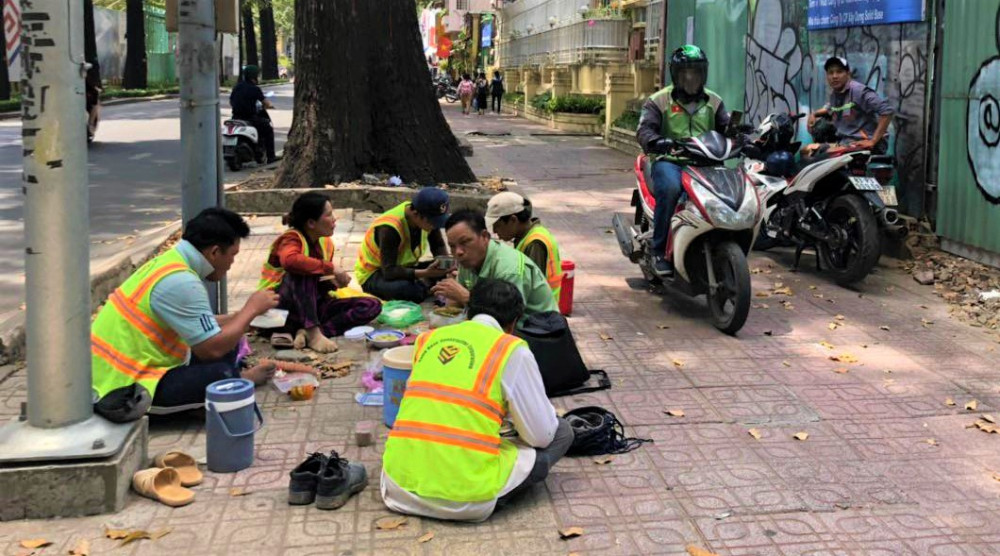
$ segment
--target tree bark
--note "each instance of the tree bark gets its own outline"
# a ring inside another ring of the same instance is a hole
[[[126,58],[123,79],[123,89],[147,89],[147,61],[145,39],[145,21],[143,7],[143,0],[127,0],[126,9]]]
[[[243,26],[246,49],[246,64],[260,67],[257,44],[256,33],[254,25],[253,6],[253,2],[249,0],[244,3],[242,15],[243,17]]]
[[[262,78],[265,80],[273,80],[278,78],[277,44],[275,30],[275,25],[273,11],[271,4],[269,2],[260,6],[259,13],[259,20],[261,36],[261,51],[260,55],[262,64],[261,71]]]
[[[284,158],[276,179],[278,187],[315,187],[358,179],[362,173],[387,173],[401,176],[404,181],[432,185],[442,182],[470,182],[476,179],[464,158],[436,99],[422,50],[414,0],[298,0],[295,7],[296,79],[294,113]]]
[[[6,48],[4,44],[0,49],[0,73],[0,100],[9,100],[11,95],[10,77],[8,70],[8,64],[6,54]]]
[[[96,40],[96,36],[93,0],[84,0],[84,17],[85,61],[91,65],[86,78],[88,83],[95,83],[99,85],[101,83],[100,68]]]

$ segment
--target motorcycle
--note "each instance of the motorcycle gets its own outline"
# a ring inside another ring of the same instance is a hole
[[[259,165],[266,161],[266,153],[264,145],[260,142],[258,132],[252,123],[244,120],[231,119],[223,122],[222,127],[222,138],[223,156],[230,170],[235,172],[240,171],[245,163],[254,162]],[[258,118],[267,121],[267,125],[272,125],[267,111],[258,100],[256,107]],[[273,92],[268,91],[264,97],[273,97]]]
[[[450,103],[458,102],[459,98],[457,89],[451,82],[450,78],[444,75],[434,80],[435,91],[437,99],[445,98]]]
[[[666,257],[674,262],[675,272],[672,277],[662,278],[654,271],[652,246],[655,203],[651,171],[655,161],[644,154],[637,157],[634,167],[637,183],[631,202],[635,213],[616,213],[613,218],[613,226],[623,255],[639,266],[646,280],[655,285],[662,283],[690,296],[706,294],[713,326],[731,336],[741,329],[747,318],[751,303],[751,286],[747,256],[753,244],[761,212],[756,192],[743,170],[727,168],[723,162],[739,156],[741,148],[738,140],[713,130],[698,137],[670,142],[670,154],[681,161],[683,192],[671,220]]]
[[[102,89],[98,82],[91,81],[89,73],[85,85],[86,92],[85,99],[85,105],[87,113],[87,141],[88,145],[94,141],[100,120],[100,108],[101,110],[100,96]]]
[[[812,155],[804,155],[800,164],[794,164],[794,154],[801,144],[794,141],[796,121],[805,115],[771,114],[762,121],[755,132],[755,137],[744,150],[743,167],[759,192],[764,213],[755,248],[762,250],[781,245],[797,247],[793,267],[797,269],[804,249],[813,248],[817,254],[817,269],[829,271],[837,285],[848,286],[865,278],[878,262],[881,252],[880,232],[897,237],[906,236],[907,230],[899,219],[895,189],[890,185],[894,172],[891,157],[872,156],[870,151],[849,146],[829,145],[812,145]]]

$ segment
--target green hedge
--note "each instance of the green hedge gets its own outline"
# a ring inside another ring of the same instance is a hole
[[[633,110],[627,110],[614,121],[612,125],[624,129],[633,130],[637,129],[640,118],[640,112]]]
[[[540,111],[548,112],[548,108],[549,102],[552,98],[551,90],[544,93],[533,97],[530,102],[531,106]]]
[[[157,87],[145,89],[134,89],[106,88],[101,94],[102,100],[107,100],[123,98],[137,98],[148,97],[167,94],[179,94],[179,86],[167,86],[165,87]]]
[[[4,100],[0,101],[0,112],[8,112],[19,111],[21,107],[20,104],[20,97],[16,97],[9,100]]]
[[[603,114],[605,107],[605,98],[571,94],[553,98],[551,91],[547,91],[544,93],[533,97],[530,104],[536,109],[548,113],[599,114]]]
[[[503,96],[504,102],[510,104],[515,104],[519,105],[523,102],[525,97],[524,93],[520,92],[505,92]]]

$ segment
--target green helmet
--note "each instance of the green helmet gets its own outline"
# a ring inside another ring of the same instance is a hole
[[[702,95],[707,81],[708,59],[703,50],[697,46],[688,44],[681,46],[672,53],[669,64],[671,79],[675,89],[683,97],[693,98]],[[685,72],[685,76],[681,76],[681,71],[686,69],[696,70],[692,72]]]
[[[244,80],[256,80],[259,75],[259,70],[258,66],[254,65],[245,65],[242,70]]]

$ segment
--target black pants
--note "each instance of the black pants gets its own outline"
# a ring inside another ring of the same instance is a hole
[[[536,484],[545,480],[554,464],[565,455],[572,444],[574,439],[574,432],[571,425],[564,418],[558,418],[559,424],[553,441],[545,448],[536,450],[536,461],[528,477],[520,484],[498,499],[497,508],[502,507],[518,496],[522,494]]]
[[[246,120],[257,130],[259,143],[264,147],[268,161],[273,161],[276,157],[274,132],[272,123],[269,119],[261,118],[254,118]]]
[[[193,354],[189,364],[169,370],[158,383],[149,414],[171,414],[198,408],[204,406],[206,387],[216,381],[231,378],[240,378],[242,369],[236,364],[237,350],[235,349],[221,359],[208,362],[197,359]]]
[[[502,112],[501,111],[502,95],[498,95],[494,94],[492,97],[492,104],[491,102],[492,110],[498,113]]]
[[[386,301],[393,300],[399,300],[408,301],[419,304],[430,296],[429,287],[423,280],[386,280],[381,270],[377,270],[362,285],[363,291]]]

